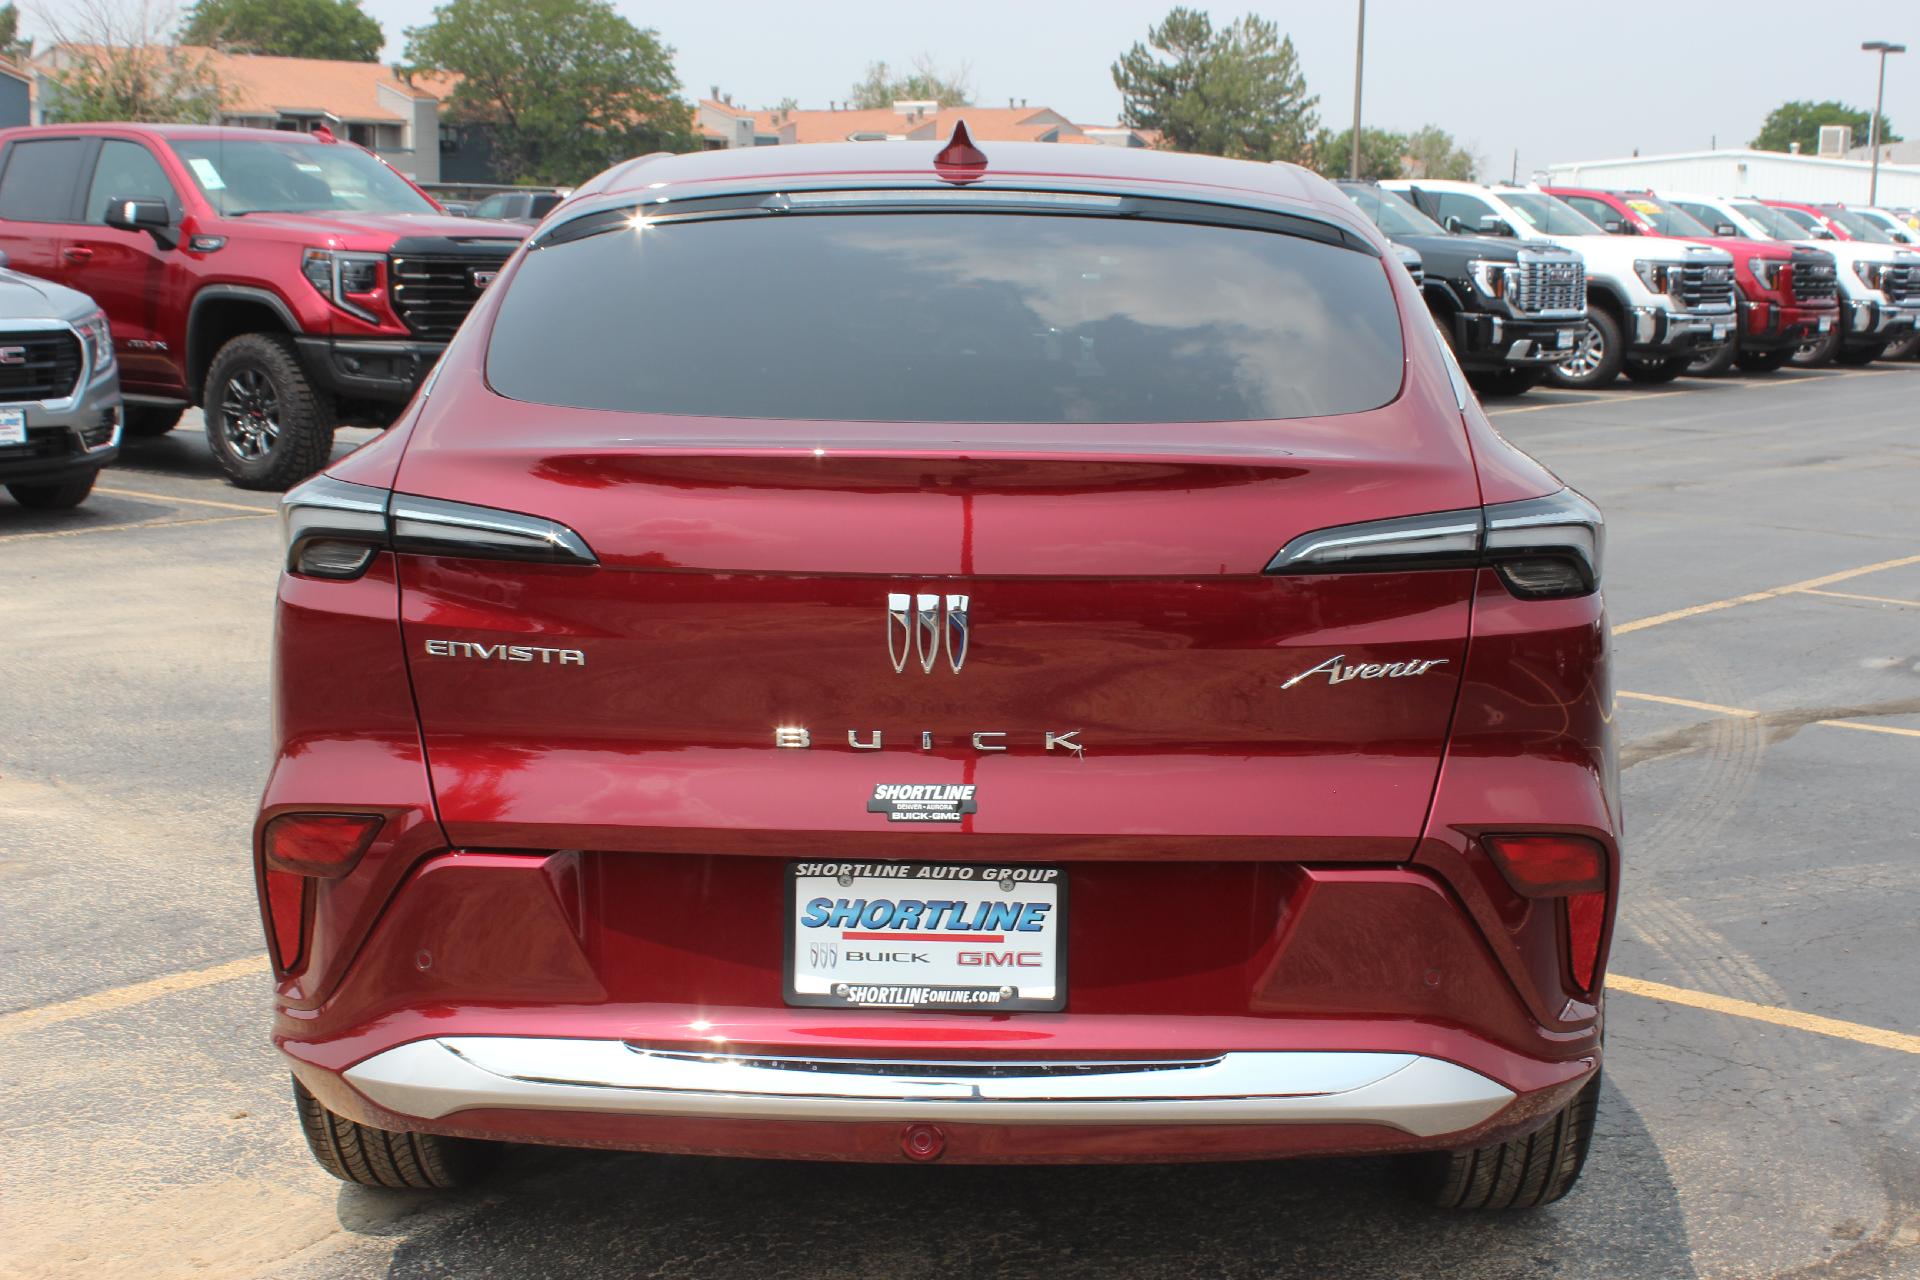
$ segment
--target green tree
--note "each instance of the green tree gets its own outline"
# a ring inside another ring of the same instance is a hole
[[[1819,129],[1824,125],[1846,125],[1852,129],[1852,145],[1866,145],[1869,140],[1870,113],[1833,100],[1817,102],[1797,100],[1784,103],[1769,113],[1758,135],[1750,144],[1753,149],[1786,152],[1796,141],[1804,153],[1817,154]],[[1893,142],[1901,140],[1882,115],[1880,119],[1880,142]]]
[[[1362,127],[1359,179],[1369,181],[1403,177],[1407,139],[1404,135],[1381,129]],[[1335,133],[1322,129],[1316,136],[1312,151],[1312,167],[1324,176],[1331,178],[1347,178],[1351,166],[1352,132],[1350,128]]]
[[[501,178],[514,182],[575,183],[619,161],[650,151],[692,148],[690,108],[680,98],[671,51],[652,30],[636,28],[606,0],[451,0],[435,9],[432,23],[408,30],[407,60],[420,69],[459,75],[449,106],[452,120],[487,127]]]
[[[969,68],[964,64],[952,73],[944,72],[925,53],[915,59],[911,69],[906,74],[895,74],[886,62],[870,62],[864,77],[851,88],[850,104],[857,109],[881,109],[890,107],[894,101],[936,101],[943,107],[970,106],[972,93]]]
[[[190,10],[180,38],[183,43],[265,55],[372,62],[378,61],[386,37],[379,23],[361,9],[359,0],[198,0]]]
[[[1405,138],[1405,176],[1466,181],[1475,180],[1478,162],[1472,151],[1458,146],[1450,133],[1433,125],[1426,125]]]
[[[170,34],[178,25],[175,11],[164,6],[164,0],[70,0],[59,9],[42,13],[50,47],[42,63],[48,83],[42,106],[48,122],[127,121],[158,123],[209,123],[218,121],[224,93],[205,55],[174,45]]]
[[[31,56],[31,41],[22,40],[19,35],[19,13],[15,3],[0,4],[0,55],[23,61]]]
[[[1164,148],[1259,160],[1303,160],[1309,158],[1317,126],[1317,97],[1308,94],[1293,45],[1271,21],[1249,14],[1218,30],[1206,13],[1177,6],[1112,66],[1113,79],[1123,98],[1122,121],[1131,128],[1157,130]]]

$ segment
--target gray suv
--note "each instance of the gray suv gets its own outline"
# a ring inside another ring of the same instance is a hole
[[[70,508],[85,500],[100,469],[116,457],[121,439],[122,401],[107,317],[87,294],[0,268],[0,482],[17,503],[36,508]]]

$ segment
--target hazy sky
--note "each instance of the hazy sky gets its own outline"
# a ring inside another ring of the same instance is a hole
[[[1920,138],[1920,3],[1788,0],[1592,3],[1561,5],[1432,3],[1427,0],[1373,0],[1368,9],[1365,118],[1369,124],[1404,129],[1435,122],[1475,149],[1487,170],[1505,175],[1517,147],[1521,174],[1550,161],[1585,159],[1745,144],[1774,105],[1791,98],[1838,98],[1863,108],[1872,105],[1876,59],[1857,48],[1864,38],[1906,42],[1914,51],[1889,58],[1886,110],[1895,130]],[[1121,105],[1109,72],[1111,62],[1170,8],[1170,0],[1105,0],[1097,4],[1003,0],[727,0],[697,4],[616,0],[618,9],[674,46],[679,76],[689,96],[704,96],[715,83],[745,106],[771,105],[790,95],[809,108],[843,98],[871,59],[904,64],[923,51],[945,66],[967,65],[981,105],[1004,105],[1009,96],[1052,106],[1078,122],[1113,122]],[[1204,5],[1219,23],[1250,10],[1272,19],[1293,38],[1323,121],[1339,128],[1352,119],[1355,0],[1316,0],[1310,3]],[[389,33],[389,58],[400,54],[403,28],[429,18],[433,0],[363,0]]]

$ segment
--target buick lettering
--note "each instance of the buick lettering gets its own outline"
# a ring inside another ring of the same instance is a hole
[[[507,1143],[869,1162],[1151,1162],[1370,1154],[1393,1158],[1427,1199],[1455,1209],[1538,1207],[1568,1192],[1588,1155],[1600,1085],[1602,993],[1622,852],[1598,510],[1492,430],[1389,243],[1333,186],[1297,168],[1103,147],[974,144],[953,139],[661,155],[626,162],[578,188],[505,263],[395,427],[285,496],[271,769],[253,835],[262,915],[277,980],[273,1032],[314,1157],[339,1178],[384,1187],[453,1187]]]

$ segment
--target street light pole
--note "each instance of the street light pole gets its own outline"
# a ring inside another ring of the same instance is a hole
[[[1877,183],[1879,163],[1879,138],[1878,129],[1883,101],[1886,58],[1888,54],[1906,52],[1906,45],[1881,41],[1862,42],[1862,51],[1878,52],[1879,56],[1879,71],[1874,110],[1870,122],[1870,155],[1871,159],[1869,205],[1877,205]]]
[[[1365,0],[1358,0],[1358,13],[1354,104],[1349,178],[1357,181],[1360,176],[1362,98],[1364,60]]]

